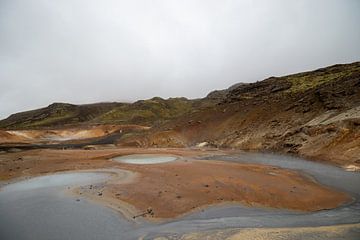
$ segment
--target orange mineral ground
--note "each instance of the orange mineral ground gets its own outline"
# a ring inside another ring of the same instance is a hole
[[[33,150],[15,153],[0,154],[0,179],[9,180],[19,177],[34,176],[56,172],[73,170],[115,168],[127,170],[133,172],[135,177],[125,183],[121,181],[109,181],[101,187],[102,194],[88,194],[90,198],[112,206],[118,209],[126,208],[130,214],[135,215],[143,212],[150,207],[153,212],[145,217],[162,219],[177,217],[213,204],[240,203],[250,206],[258,206],[289,209],[301,211],[314,211],[336,207],[352,199],[346,194],[318,184],[312,179],[297,172],[271,166],[217,161],[197,160],[193,157],[214,154],[214,151],[202,151],[183,149],[129,149],[93,150]],[[169,163],[141,165],[121,163],[110,160],[115,156],[141,153],[170,154],[180,156],[178,160]],[[217,154],[226,153],[226,151],[218,151]]]

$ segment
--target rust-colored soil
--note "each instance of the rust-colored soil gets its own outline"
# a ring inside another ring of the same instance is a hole
[[[78,142],[82,140],[90,140],[94,138],[104,137],[110,134],[114,133],[144,130],[148,129],[148,127],[137,125],[97,125],[93,126],[70,127],[54,129],[50,129],[22,130],[0,130],[0,145],[13,144],[28,144],[51,143]]]
[[[155,217],[168,218],[177,216],[206,205],[227,202],[240,202],[250,206],[262,205],[271,207],[310,211],[314,211],[326,208],[333,208],[350,199],[346,195],[326,188],[295,172],[269,166],[244,164],[215,161],[187,161],[182,160],[171,163],[152,165],[125,165],[121,167],[141,174],[141,178],[134,182],[126,185],[115,185],[109,186],[114,196],[126,202],[130,202],[139,209],[154,208]]]
[[[322,209],[333,208],[351,199],[345,194],[320,185],[308,178],[303,176],[296,172],[270,166],[244,164],[216,161],[208,161],[194,160],[193,157],[204,154],[214,154],[214,152],[168,149],[118,149],[116,150],[37,150],[0,155],[0,176],[2,180],[23,176],[31,176],[53,172],[80,169],[113,168],[119,168],[136,172],[138,177],[132,182],[124,184],[111,182],[103,187],[103,195],[93,197],[100,201],[110,199],[112,203],[117,202],[121,206],[125,202],[135,207],[139,213],[151,207],[156,218],[169,218],[181,215],[210,204],[217,204],[231,202],[235,203],[240,202],[247,205],[275,207],[305,211],[314,211]],[[162,164],[142,165],[123,164],[108,160],[112,156],[123,155],[133,153],[162,153],[179,155],[183,157],[176,161]]]

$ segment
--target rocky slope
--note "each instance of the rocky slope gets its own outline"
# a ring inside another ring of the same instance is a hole
[[[282,77],[272,77],[259,82],[239,85],[227,92],[220,102],[212,107],[188,114],[165,124],[160,127],[155,127],[145,136],[128,138],[118,142],[121,145],[158,146],[174,146],[178,147],[204,145],[252,150],[264,150],[291,153],[314,159],[329,161],[340,164],[360,165],[360,62],[351,64],[331,66],[314,71]]]
[[[151,126],[156,124],[160,124],[189,112],[196,108],[210,104],[216,99],[210,99],[206,101],[196,100],[191,100],[184,98],[174,98],[164,99],[156,97],[151,99],[138,101],[134,103],[97,103],[93,104],[77,105],[65,103],[54,103],[44,108],[13,114],[6,119],[0,121],[0,128],[12,130],[17,129],[33,129],[54,128],[58,127],[62,128],[66,126],[91,125],[100,124],[134,124]]]
[[[237,84],[225,90],[213,92],[203,99],[191,100],[183,98],[167,99],[155,98],[130,104],[126,103],[105,103],[85,105],[53,104],[46,108],[15,114],[4,120],[0,121],[0,127],[8,129],[53,127],[66,125],[117,124],[135,124],[151,126],[151,130],[131,132],[122,135],[116,142],[119,146],[160,147],[179,147],[206,146],[280,152],[301,155],[309,158],[328,161],[338,164],[360,166],[360,61],[350,64],[336,65],[308,72],[281,77],[272,77],[255,83],[243,84]]]

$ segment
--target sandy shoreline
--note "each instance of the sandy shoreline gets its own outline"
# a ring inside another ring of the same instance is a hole
[[[107,181],[103,182],[97,183],[85,186],[76,187],[68,191],[68,193],[76,197],[84,197],[88,200],[104,205],[120,213],[129,220],[133,221],[137,220],[132,217],[140,213],[135,207],[128,203],[108,196],[103,193],[105,186],[111,184],[125,184],[133,182],[139,177],[139,174],[126,170],[113,168],[111,169],[105,169],[83,170],[87,172],[103,173],[103,172],[112,174]]]

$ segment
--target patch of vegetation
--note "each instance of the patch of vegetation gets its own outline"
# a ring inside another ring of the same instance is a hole
[[[69,113],[53,115],[42,119],[38,121],[33,121],[29,123],[24,125],[24,127],[30,128],[32,127],[45,126],[49,126],[53,124],[58,124],[59,122],[63,122],[67,120],[68,119],[70,119],[75,116],[75,114],[71,112],[67,112]]]
[[[291,88],[287,90],[288,93],[292,93],[303,92],[307,90],[311,89],[323,84],[336,80],[347,77],[360,72],[360,63],[353,63],[355,64],[340,65],[336,65],[329,67],[316,70],[315,71],[296,74],[283,77],[292,84]]]
[[[156,121],[164,121],[175,118],[184,114],[192,110],[193,105],[193,101],[183,98],[171,98],[166,100],[161,98],[156,97],[148,100],[144,100],[138,101],[132,104],[115,108],[110,111],[105,113],[93,120],[101,123],[112,123],[116,122],[121,123],[130,123],[151,125]]]
[[[195,101],[184,98],[176,98],[164,99],[157,97],[147,100],[143,100],[132,103],[102,103],[82,105],[76,105],[61,103],[56,103],[52,104],[47,107],[35,110],[14,114],[8,118],[0,121],[0,127],[10,129],[27,129],[58,126],[83,123],[96,124],[135,124],[151,126],[155,124],[164,122],[182,115],[192,110],[194,105]]]

